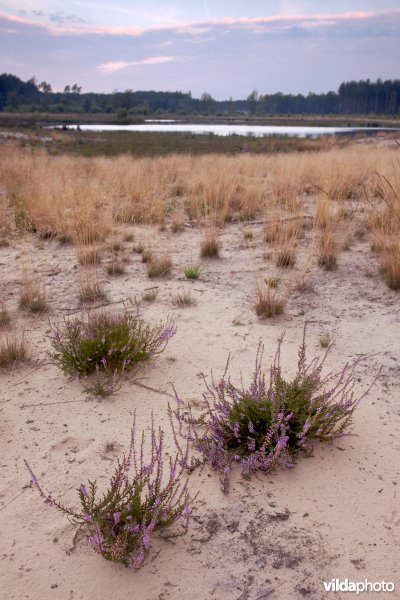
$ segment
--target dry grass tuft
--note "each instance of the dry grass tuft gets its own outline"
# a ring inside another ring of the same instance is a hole
[[[319,265],[325,267],[326,270],[333,270],[337,268],[338,262],[338,257],[340,249],[340,245],[336,234],[334,230],[329,229],[325,229],[322,234],[320,249],[318,260]]]
[[[190,290],[182,290],[177,293],[173,300],[173,304],[178,307],[182,308],[195,305],[197,303],[196,299],[193,298]]]
[[[4,303],[0,303],[0,329],[5,328],[9,326],[11,322],[11,317],[9,311]]]
[[[254,308],[257,315],[262,318],[271,318],[283,313],[286,305],[286,299],[283,295],[272,288],[268,285],[263,285],[258,282],[256,293],[256,301],[254,305]]]
[[[24,335],[23,333],[19,338],[9,335],[4,335],[0,336],[0,368],[6,368],[15,364],[26,360],[28,355],[27,346]]]
[[[88,247],[82,246],[78,246],[80,247],[76,247],[76,251],[77,257],[79,264],[86,267],[95,266],[100,264],[100,254],[97,246]]]
[[[167,255],[168,256],[157,257],[153,258],[148,264],[147,271],[149,278],[164,277],[168,276],[171,272],[173,266],[171,257]]]
[[[220,253],[220,243],[217,232],[214,228],[209,228],[204,231],[203,238],[201,241],[200,252],[200,256],[204,258],[215,258],[219,257]]]
[[[46,297],[46,294],[38,278],[35,278],[33,274],[33,270],[31,265],[25,265],[23,269],[22,292],[19,303],[20,309],[29,311],[34,314],[44,314],[49,308]]]

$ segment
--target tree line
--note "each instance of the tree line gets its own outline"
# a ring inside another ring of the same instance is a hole
[[[0,111],[8,112],[115,113],[120,120],[133,115],[159,114],[194,115],[235,115],[240,114],[263,115],[315,114],[326,115],[400,115],[400,80],[366,80],[343,82],[336,92],[300,94],[284,94],[280,92],[273,94],[259,94],[255,89],[244,99],[218,101],[205,91],[200,98],[194,98],[190,92],[180,92],[135,91],[131,89],[109,93],[82,93],[82,88],[77,83],[65,85],[63,92],[54,92],[51,85],[45,81],[39,83],[34,76],[25,82],[14,75],[5,73],[0,76]]]

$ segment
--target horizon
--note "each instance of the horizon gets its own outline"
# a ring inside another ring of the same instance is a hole
[[[341,82],[354,80],[399,79],[397,56],[400,52],[400,1],[394,0],[385,1],[385,11],[377,0],[327,0],[322,11],[317,0],[275,0],[267,3],[256,0],[249,8],[243,0],[211,2],[205,0],[194,3],[155,1],[150,8],[138,1],[133,9],[127,0],[119,0],[114,4],[100,1],[76,0],[68,4],[69,12],[64,12],[61,1],[28,0],[22,9],[14,0],[0,2],[0,71],[14,74],[25,81],[34,76],[40,81],[48,81],[58,93],[67,85],[79,84],[83,93],[108,93],[130,89],[144,91],[189,91],[198,99],[205,91],[218,100],[244,99],[255,89],[261,94],[319,94],[337,90]]]

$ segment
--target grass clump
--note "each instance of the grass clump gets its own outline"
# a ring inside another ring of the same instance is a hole
[[[98,312],[88,312],[80,317],[72,319],[65,318],[61,325],[52,325],[49,336],[53,351],[50,355],[53,361],[68,375],[86,376],[98,370],[113,373],[131,369],[138,363],[151,358],[161,353],[165,348],[169,340],[176,333],[176,328],[172,321],[152,327],[140,319],[138,315],[131,313],[125,308],[122,314],[114,314],[107,310],[102,310]]]
[[[153,423],[150,432],[150,443],[146,444],[144,434],[137,440],[134,421],[129,452],[118,464],[102,495],[100,495],[96,481],[90,481],[86,484],[81,484],[78,489],[80,509],[73,509],[66,507],[43,490],[35,475],[25,460],[32,484],[47,505],[55,507],[66,515],[70,521],[84,527],[88,534],[88,541],[95,551],[108,561],[121,563],[127,567],[140,567],[149,551],[151,537],[158,531],[163,531],[175,525],[167,537],[177,537],[186,533],[189,524],[191,499],[188,492],[188,485],[184,478],[183,468],[179,453],[171,457],[165,452],[164,434],[160,429],[156,430]],[[145,445],[150,448],[150,458],[145,462],[143,458]]]
[[[106,293],[101,287],[98,281],[90,282],[92,281],[83,281],[79,291],[79,299],[82,304],[91,303],[95,302],[99,300],[105,300],[107,297]]]
[[[292,379],[285,378],[282,372],[280,361],[282,337],[279,341],[274,361],[267,374],[262,371],[263,346],[259,345],[255,368],[249,387],[235,386],[226,375],[227,369],[222,379],[209,385],[204,396],[205,414],[201,420],[183,414],[180,399],[176,415],[180,423],[189,422],[189,437],[206,462],[219,473],[223,490],[229,491],[229,474],[235,461],[241,465],[243,475],[247,477],[258,470],[268,472],[280,466],[292,468],[297,455],[310,453],[316,442],[332,441],[348,434],[354,410],[370,388],[362,396],[355,398],[353,393],[355,368],[363,357],[359,357],[345,364],[339,372],[322,375],[323,366],[331,346],[327,349],[322,358],[315,358],[308,363],[306,356],[306,326],[298,355],[297,371]]]
[[[197,280],[200,277],[201,273],[201,269],[200,265],[188,265],[188,266],[184,268],[184,274],[187,279]]]
[[[91,267],[100,264],[100,254],[98,248],[95,246],[89,247],[81,246],[76,249],[77,256],[79,264],[83,266]]]
[[[9,311],[6,306],[5,304],[0,304],[0,329],[5,328],[9,326],[11,322],[11,317]]]
[[[214,229],[206,231],[201,242],[200,253],[201,257],[206,258],[215,258],[219,257],[220,251],[220,244],[217,233]]]
[[[17,339],[15,336],[7,335],[2,335],[0,338],[0,368],[6,368],[14,365],[27,359],[27,347],[24,335]]]
[[[196,300],[192,297],[191,292],[190,290],[182,290],[184,291],[179,291],[176,295],[173,300],[173,304],[178,307],[183,308],[188,306],[192,306],[196,304]]]
[[[24,268],[23,274],[22,291],[19,303],[19,308],[30,312],[34,314],[43,314],[48,310],[49,306],[47,302],[45,291],[38,281],[34,279],[32,273],[28,268]]]
[[[125,268],[123,264],[124,263],[116,262],[111,262],[107,267],[107,274],[111,276],[120,276],[124,274],[125,272]]]
[[[286,305],[286,298],[281,294],[268,284],[264,286],[258,282],[256,293],[256,300],[254,305],[254,309],[257,315],[262,318],[271,318],[283,313]]]
[[[147,270],[149,278],[164,277],[168,276],[171,272],[172,268],[172,261],[171,257],[167,256],[166,257],[156,258],[152,259],[148,264],[148,268]]]

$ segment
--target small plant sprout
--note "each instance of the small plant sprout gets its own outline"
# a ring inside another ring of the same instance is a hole
[[[286,379],[283,374],[280,359],[283,337],[279,341],[274,361],[267,374],[262,371],[263,345],[259,344],[254,371],[249,387],[235,385],[227,375],[228,363],[222,379],[216,382],[212,379],[203,396],[205,413],[199,418],[193,418],[191,411],[187,412],[177,395],[178,407],[175,414],[181,428],[188,427],[186,435],[206,462],[219,474],[223,491],[227,492],[229,488],[229,475],[235,462],[240,464],[243,476],[249,476],[257,471],[269,472],[279,467],[293,468],[296,457],[302,454],[309,454],[316,443],[336,440],[349,434],[354,411],[361,400],[369,392],[377,376],[366,391],[357,398],[354,393],[355,378],[354,373],[357,366],[365,357],[361,356],[345,364],[340,371],[322,375],[323,366],[332,345],[328,346],[322,358],[317,357],[308,362],[306,355],[306,327],[304,327],[303,339],[299,349],[297,371],[293,379]]]
[[[98,312],[89,311],[81,316],[73,319],[65,318],[61,325],[52,324],[49,336],[53,351],[50,355],[51,359],[68,375],[86,376],[99,370],[113,374],[116,371],[120,373],[131,369],[138,363],[154,357],[163,352],[169,340],[176,333],[176,327],[171,320],[153,327],[145,323],[138,314],[134,314],[125,308],[122,314],[113,313],[108,310],[102,310]]]
[[[33,486],[47,505],[56,508],[65,514],[71,522],[84,527],[87,534],[88,541],[95,551],[108,561],[121,563],[127,567],[137,568],[141,566],[151,547],[151,539],[155,533],[167,530],[162,537],[166,538],[182,536],[188,529],[193,499],[189,497],[188,482],[183,478],[188,456],[182,456],[179,451],[175,456],[168,455],[165,449],[164,432],[160,429],[156,429],[152,420],[150,440],[146,440],[143,432],[141,439],[137,439],[134,419],[128,455],[119,462],[102,495],[100,495],[96,480],[80,485],[77,490],[80,503],[80,509],[67,508],[43,489],[28,463],[25,461]],[[144,456],[146,449],[150,450],[150,458],[145,463]]]
[[[184,268],[184,274],[188,280],[189,279],[195,280],[199,278],[201,274],[201,266],[199,265],[188,265],[188,266]]]

